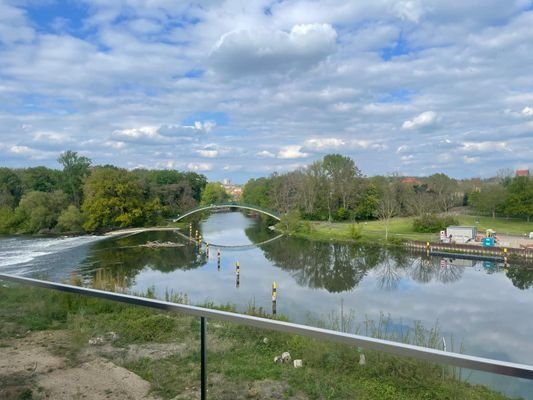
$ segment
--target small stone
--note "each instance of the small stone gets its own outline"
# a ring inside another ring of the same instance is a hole
[[[283,361],[282,357],[278,355],[279,356],[275,356],[274,359],[274,363],[282,363]]]
[[[299,359],[295,359],[293,362],[294,368],[301,368],[303,365],[303,360]]]
[[[285,362],[290,362],[291,360],[291,356],[289,352],[283,352],[281,358],[282,356],[282,361]]]
[[[105,343],[105,341],[103,337],[99,336],[88,340],[89,345],[101,345]]]
[[[115,341],[119,338],[118,334],[112,331],[106,334],[106,338],[111,341]]]
[[[266,338],[263,338],[263,342],[264,344],[268,344],[269,341],[268,338],[264,337]]]
[[[366,365],[366,360],[365,355],[361,353],[360,355],[359,364],[360,365]]]

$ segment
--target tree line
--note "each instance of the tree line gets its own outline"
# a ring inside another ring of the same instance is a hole
[[[41,166],[21,169],[0,168],[0,233],[9,234],[56,233],[65,232],[99,232],[123,227],[155,225],[197,205],[207,185],[206,176],[192,172],[181,172],[173,170],[156,170],[138,169],[130,171],[110,165],[93,166],[91,160],[72,151],[66,151],[60,155],[57,161],[62,166],[61,170]]]
[[[199,204],[210,204],[227,200],[229,196],[218,182],[210,182],[201,174],[171,170],[157,170],[137,169],[131,171],[111,165],[93,166],[91,160],[70,150],[61,154],[57,160],[63,169],[53,169],[41,166],[21,169],[0,168],[0,234],[18,234],[76,232],[98,232],[125,227],[154,225],[173,217]],[[376,219],[384,220],[387,226],[391,218],[398,216],[423,216],[422,222],[437,226],[429,216],[440,214],[459,206],[468,206],[477,213],[495,216],[497,214],[530,219],[533,215],[533,180],[527,176],[513,176],[512,171],[501,171],[494,178],[456,180],[442,173],[420,178],[407,178],[396,175],[365,177],[351,158],[337,154],[328,154],[324,158],[295,171],[249,180],[243,188],[243,201],[277,211],[283,215],[297,215],[298,219],[330,221],[358,221]]]
[[[513,177],[511,171],[501,171],[497,177],[485,180],[477,179],[456,180],[442,173],[436,173],[428,177],[414,178],[395,175],[365,177],[351,158],[337,154],[328,154],[322,159],[304,167],[284,174],[275,173],[268,177],[248,180],[243,190],[243,201],[275,210],[283,214],[293,212],[298,213],[303,219],[328,221],[354,221],[380,219],[387,221],[396,216],[415,216],[434,215],[450,211],[454,207],[469,206],[476,212],[495,216],[497,212],[508,216],[529,218],[533,216],[533,180],[528,177]]]

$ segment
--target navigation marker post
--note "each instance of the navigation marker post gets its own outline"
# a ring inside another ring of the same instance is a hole
[[[277,286],[276,281],[273,281],[272,286],[272,314],[275,315],[276,315],[277,309]]]

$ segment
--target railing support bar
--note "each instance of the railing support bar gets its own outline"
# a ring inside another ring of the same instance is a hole
[[[206,356],[206,317],[200,317],[200,331],[201,329],[200,335],[201,357],[201,400],[206,400],[207,375]]]

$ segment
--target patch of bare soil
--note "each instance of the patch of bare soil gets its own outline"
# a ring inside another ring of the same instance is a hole
[[[25,337],[11,340],[3,343],[2,354],[0,358],[0,399],[47,399],[62,400],[81,399],[92,400],[115,399],[121,400],[138,399],[154,400],[158,399],[149,393],[150,386],[148,382],[131,372],[95,354],[85,353],[76,365],[72,365],[67,358],[57,354],[57,350],[67,346],[67,336],[65,332],[59,331],[47,331],[43,332],[28,333]]]
[[[115,347],[111,341],[107,340],[98,345],[87,345],[78,354],[75,361],[63,355],[68,353],[70,339],[65,331],[45,331],[41,332],[29,332],[23,337],[3,341],[0,350],[0,400],[26,399],[41,400],[47,399],[60,400],[134,400],[138,399],[155,400],[160,398],[150,393],[150,384],[134,373],[114,363],[119,364],[144,358],[161,359],[177,354],[186,355],[195,347],[190,343],[152,343],[140,345],[130,345],[125,348]],[[306,400],[302,394],[288,395],[289,389],[286,383],[269,380],[241,383],[227,381],[221,374],[208,374],[208,398],[222,400],[237,400],[254,399],[258,400],[283,399]],[[194,382],[173,400],[195,400],[200,398],[199,382]],[[210,345],[219,350],[226,348],[227,344],[210,342]]]
[[[207,397],[219,400],[276,400],[280,399],[301,400],[307,400],[307,397],[300,393],[289,395],[288,384],[284,382],[269,380],[263,380],[241,384],[224,380],[223,376],[219,374],[209,374],[208,379],[208,386]],[[172,400],[200,400],[199,387],[189,387],[182,393]]]

